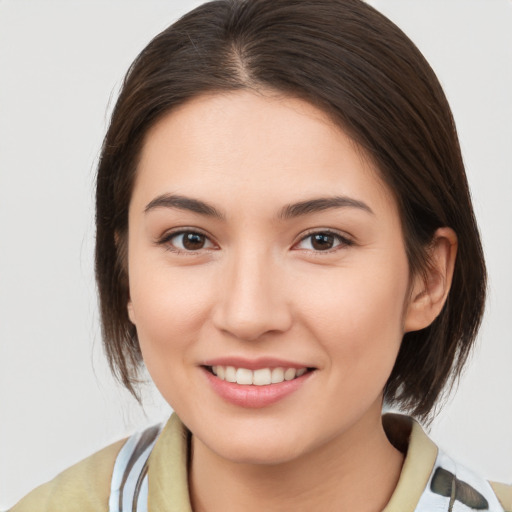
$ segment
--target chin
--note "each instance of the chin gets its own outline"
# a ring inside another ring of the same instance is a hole
[[[257,442],[253,441],[249,443],[238,443],[228,442],[226,446],[222,446],[214,447],[219,456],[234,463],[252,465],[278,465],[287,463],[297,459],[300,455],[300,451],[296,445],[292,446],[293,443],[289,443],[288,446],[281,443],[270,442]]]
[[[216,432],[208,432],[203,437],[199,431],[195,438],[208,449],[223,459],[230,461],[234,463],[256,465],[276,465],[285,463],[295,460],[305,451],[304,440],[300,439],[300,436],[288,431],[279,433],[279,430],[273,429],[256,428],[243,432],[239,431],[235,434],[231,430],[228,435]]]

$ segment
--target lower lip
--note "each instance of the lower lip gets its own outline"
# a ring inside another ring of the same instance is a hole
[[[214,391],[225,400],[237,406],[248,408],[262,408],[276,403],[298,390],[311,376],[315,372],[309,371],[299,377],[292,380],[279,383],[261,386],[253,385],[240,385],[236,383],[232,383],[218,378],[205,368],[202,369]]]

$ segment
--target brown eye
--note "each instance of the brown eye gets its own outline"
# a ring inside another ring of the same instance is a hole
[[[182,236],[182,243],[184,248],[188,250],[196,250],[204,248],[206,238],[204,235],[197,233],[184,233]]]
[[[192,231],[181,231],[183,232],[173,233],[160,242],[171,247],[168,248],[175,250],[185,252],[190,252],[213,248],[214,245],[207,236],[201,233]]]
[[[304,249],[317,252],[328,251],[332,249],[341,248],[353,245],[353,243],[349,238],[345,237],[340,234],[328,231],[321,231],[312,233],[304,237],[296,246],[299,249]]]
[[[327,250],[331,249],[334,245],[335,241],[335,237],[331,234],[325,233],[318,233],[311,236],[311,246],[316,250]]]

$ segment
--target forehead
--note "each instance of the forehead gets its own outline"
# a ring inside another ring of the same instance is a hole
[[[239,91],[220,94],[207,94],[193,99],[166,115],[148,131],[141,153],[133,195],[149,199],[161,193],[192,193],[205,197],[217,197],[219,201],[228,204],[233,195],[244,196],[248,203],[257,203],[260,209],[277,201],[285,195],[297,200],[316,195],[324,196],[329,193],[365,197],[395,209],[395,201],[370,160],[351,138],[322,111],[304,100],[271,93],[260,93],[249,91]]]

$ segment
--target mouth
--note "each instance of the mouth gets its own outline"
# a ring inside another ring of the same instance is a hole
[[[201,367],[213,391],[224,400],[238,407],[257,409],[267,407],[279,402],[289,396],[294,395],[301,389],[310,387],[306,383],[311,381],[318,368],[303,366],[272,358],[261,358],[257,360],[238,359],[234,357],[222,360],[204,361]]]
[[[218,365],[212,366],[203,366],[206,370],[220,380],[244,386],[268,386],[274,384],[279,384],[283,382],[296,380],[306,374],[315,370],[315,368],[305,367],[298,368],[292,367],[287,367],[261,368],[253,370],[241,367]]]

